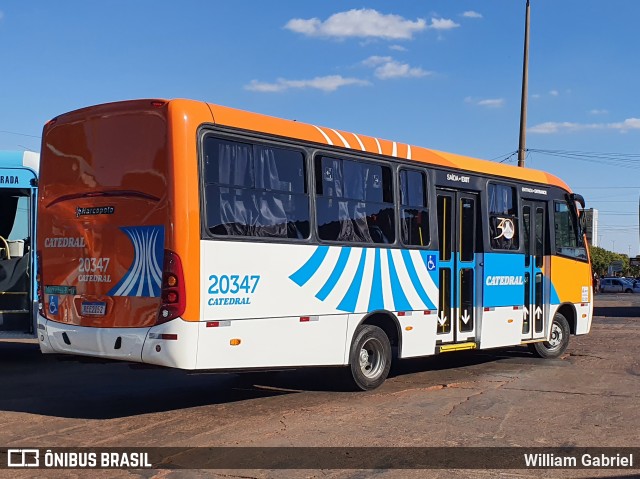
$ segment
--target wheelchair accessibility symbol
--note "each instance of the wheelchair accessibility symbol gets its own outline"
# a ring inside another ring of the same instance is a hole
[[[434,255],[428,255],[427,258],[427,267],[428,271],[432,271],[436,269],[436,256]]]
[[[53,315],[57,315],[58,313],[58,303],[59,305],[58,299],[59,299],[57,295],[51,295],[49,299],[49,314]]]

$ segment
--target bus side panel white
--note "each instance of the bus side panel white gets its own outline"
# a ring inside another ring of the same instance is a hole
[[[325,316],[293,317],[218,321],[216,327],[208,327],[206,322],[199,323],[198,358],[197,365],[198,369],[271,367],[337,365],[344,365],[345,339],[347,324],[347,315],[330,315]],[[239,340],[239,345],[232,345],[232,340]]]
[[[426,251],[405,251],[360,247],[203,240],[201,244],[201,277],[187,280],[201,286],[201,320],[220,320],[342,314],[358,314],[385,309],[391,311],[401,306],[404,310],[433,310],[437,308],[437,262],[435,253]]]
[[[557,311],[558,311],[560,305],[558,304],[550,304],[549,307],[549,314],[548,319],[546,323],[546,330],[544,336],[546,340],[550,337],[553,320]]]
[[[581,303],[575,304],[577,317],[576,324],[576,335],[587,334],[590,330],[593,314],[593,302],[589,303]]]
[[[480,338],[480,348],[482,349],[506,346],[520,344],[521,340],[523,320],[523,308],[515,309],[511,306],[507,307],[496,307],[495,310],[483,312]]]
[[[199,322],[194,322],[184,321],[180,317],[166,323],[150,328],[145,340],[142,352],[142,361],[146,363],[176,368],[192,370],[196,368],[196,362],[198,347],[198,342]],[[175,335],[177,339],[163,339],[161,335]]]
[[[326,296],[319,294],[333,272],[340,253],[341,248],[329,248],[324,261],[314,266],[303,288],[291,279],[291,275],[312,256],[316,247],[309,245],[203,240],[201,244],[201,275],[200,279],[202,320],[231,320],[236,319],[286,317],[297,315],[324,315],[340,313],[334,306],[344,295],[349,285],[349,280],[358,265],[356,255],[347,262],[344,273]]]
[[[437,317],[434,310],[430,315],[424,314],[424,311],[405,311],[403,316],[398,316],[397,312],[392,313],[397,317],[400,327],[399,333],[401,336],[401,349],[399,352],[399,358],[405,358],[425,356],[435,354],[437,330]],[[348,327],[346,334],[346,342],[343,363],[348,365],[350,349],[356,329],[366,315],[360,314],[349,314]]]
[[[437,330],[437,317],[435,313],[426,316],[423,311],[413,311],[410,315],[398,317],[400,323],[402,336],[400,358],[406,358],[430,355],[435,354]]]

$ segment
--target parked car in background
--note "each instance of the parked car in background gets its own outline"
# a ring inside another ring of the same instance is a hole
[[[605,293],[627,293],[640,292],[640,287],[636,290],[634,290],[634,283],[625,279],[619,278],[602,278],[600,282],[600,292]]]

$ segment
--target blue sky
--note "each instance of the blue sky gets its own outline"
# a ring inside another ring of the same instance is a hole
[[[486,159],[514,162],[518,139],[525,0],[346,1],[164,1],[160,0],[112,1],[0,1],[0,149],[40,149],[39,136],[45,121],[61,113],[93,104],[135,98],[191,98]],[[638,255],[638,218],[640,151],[640,102],[636,87],[640,74],[638,21],[640,2],[629,0],[531,0],[531,37],[527,147],[531,149],[526,166],[555,173],[586,198],[589,206],[600,210],[600,244],[621,253]]]

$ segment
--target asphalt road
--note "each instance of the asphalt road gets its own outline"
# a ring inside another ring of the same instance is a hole
[[[523,347],[481,351],[464,351],[402,362],[380,389],[364,393],[346,392],[335,369],[309,369],[259,374],[212,374],[190,375],[174,370],[135,368],[123,363],[82,362],[66,357],[41,355],[36,343],[0,341],[0,447],[90,447],[339,446],[439,446],[494,447],[498,446],[639,447],[640,405],[640,295],[598,295],[591,334],[572,338],[566,355],[556,360],[536,359]],[[75,477],[327,477],[334,478],[394,477],[637,477],[637,470],[461,470],[454,471],[376,470],[312,470],[72,471]],[[69,471],[36,471],[20,473],[0,469],[0,477],[69,477]]]

